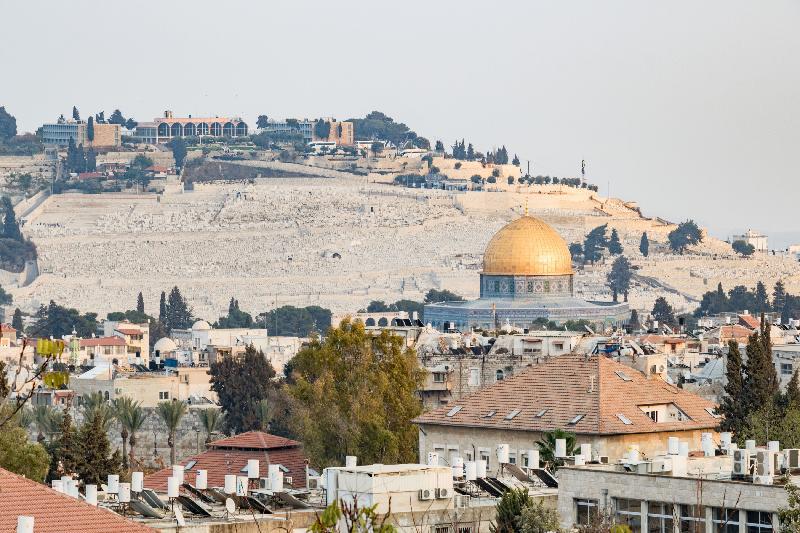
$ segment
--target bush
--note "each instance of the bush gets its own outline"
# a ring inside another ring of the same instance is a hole
[[[454,166],[455,169],[460,169],[462,165],[462,163],[460,162],[456,162]]]
[[[496,168],[492,170],[492,176],[496,177],[500,177],[500,169]]]

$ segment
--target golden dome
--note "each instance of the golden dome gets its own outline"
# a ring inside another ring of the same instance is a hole
[[[495,234],[488,244],[484,254],[483,273],[493,275],[524,275],[545,276],[568,275],[573,274],[570,253],[566,242],[552,227],[537,218],[526,215],[506,225]]]

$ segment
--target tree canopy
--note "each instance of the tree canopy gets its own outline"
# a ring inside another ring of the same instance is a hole
[[[655,301],[654,306],[651,313],[654,320],[656,320],[660,323],[670,325],[674,325],[676,321],[673,308],[666,300],[664,297],[658,297]]]
[[[269,330],[271,335],[308,337],[312,332],[325,332],[331,325],[331,319],[332,315],[330,310],[317,306],[309,306],[300,308],[289,305],[261,313],[256,317],[255,322],[259,325],[263,325]]]
[[[17,127],[16,118],[6,111],[5,107],[0,106],[0,141],[6,141],[17,135]]]
[[[602,250],[608,246],[608,242],[606,236],[607,224],[605,224],[595,228],[588,233],[584,240],[583,247],[583,251],[584,261],[590,262],[593,264],[602,257]]]
[[[689,246],[698,244],[702,239],[702,235],[699,228],[693,220],[689,220],[681,223],[668,234],[668,239],[671,250],[682,255]]]
[[[405,124],[396,122],[390,117],[378,111],[373,111],[363,118],[352,118],[348,120],[354,124],[354,135],[357,140],[370,140],[375,139],[389,141],[396,146],[399,146],[406,141],[416,139],[417,134],[408,128]]]
[[[625,256],[620,256],[613,262],[611,270],[607,276],[608,287],[612,290],[614,303],[618,301],[618,294],[623,294],[626,302],[628,299],[628,292],[631,286],[632,274],[630,262]]]
[[[731,245],[733,250],[737,253],[745,257],[752,255],[755,251],[755,247],[751,244],[743,240],[735,240]]]
[[[172,150],[175,163],[177,169],[179,170],[183,168],[184,162],[187,155],[187,148],[186,141],[180,137],[176,137],[169,142],[169,146]]]
[[[91,313],[81,314],[77,309],[60,306],[51,300],[47,306],[43,305],[38,309],[34,316],[34,321],[28,331],[31,336],[51,337],[59,339],[66,335],[70,335],[75,330],[79,337],[91,337],[97,330],[97,313]]]
[[[639,249],[641,254],[645,257],[649,257],[649,239],[647,233],[643,231],[640,241]]]
[[[324,339],[315,338],[292,359],[289,392],[298,406],[295,418],[307,452],[314,466],[343,464],[346,455],[357,455],[365,464],[376,463],[392,464],[417,461],[418,433],[410,421],[421,412],[421,404],[416,393],[423,379],[414,351],[404,346],[402,339],[385,331],[373,336],[358,322],[344,321],[337,327],[331,328]]]

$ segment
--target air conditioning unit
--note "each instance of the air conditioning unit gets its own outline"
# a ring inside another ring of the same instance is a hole
[[[599,459],[600,464],[608,464],[609,462],[609,457],[607,456],[600,456]]]
[[[435,496],[434,490],[430,489],[420,489],[418,492],[418,499],[422,501],[431,500],[433,500]]]
[[[795,469],[800,468],[800,449],[785,449],[784,452],[786,456],[786,466],[790,469]]]
[[[761,485],[773,485],[773,475],[754,475],[753,478],[753,483]]]
[[[742,477],[746,476],[750,474],[750,467],[751,451],[746,449],[738,449],[734,451],[734,461],[732,474],[735,476]]]
[[[318,477],[311,477],[311,476],[307,478],[307,488],[310,490],[315,490],[320,488],[320,478]]]
[[[470,503],[470,495],[465,495],[455,494],[454,497],[454,504],[455,508],[465,508],[469,507]]]
[[[670,472],[672,469],[672,458],[659,458],[653,460],[651,464],[650,473],[659,473]]]
[[[447,499],[452,497],[452,490],[448,488],[437,488],[435,491],[435,495],[437,499]]]
[[[756,464],[755,475],[760,477],[771,476],[774,474],[774,452],[766,450],[759,450],[756,454]]]

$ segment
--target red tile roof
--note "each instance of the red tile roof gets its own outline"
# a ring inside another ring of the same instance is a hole
[[[132,328],[118,328],[114,331],[124,334],[122,335],[142,335],[143,331],[138,329]]]
[[[696,395],[667,383],[657,376],[648,377],[640,372],[602,356],[563,355],[525,369],[506,379],[460,399],[447,406],[424,413],[414,421],[421,425],[437,425],[527,431],[547,431],[558,428],[584,435],[651,433],[655,432],[717,428],[719,420],[707,412],[706,408],[714,408],[715,404]],[[639,407],[639,405],[675,404],[690,420],[653,422]],[[585,415],[573,425],[569,422],[579,415]],[[451,416],[446,415],[456,407],[461,408]],[[632,423],[627,425],[620,417],[619,413]],[[492,417],[485,416],[491,411],[497,411]],[[512,417],[511,413],[516,410],[520,411]]]
[[[292,478],[292,487],[297,488],[304,488],[306,484],[306,457],[299,442],[261,432],[252,431],[210,443],[209,450],[187,458],[179,463],[185,466],[192,461],[197,461],[190,470],[185,471],[185,481],[194,484],[196,470],[207,469],[208,483],[209,487],[223,487],[225,474],[245,475],[240,471],[247,465],[248,459],[256,459],[260,461],[260,477],[267,477],[267,468],[269,464],[280,464],[289,471],[283,474]],[[172,469],[169,467],[145,476],[144,485],[158,492],[165,492],[167,488],[167,480],[172,474]]]
[[[0,532],[12,532],[16,530],[18,516],[34,516],[34,532],[39,533],[147,533],[155,530],[124,518],[106,509],[91,506],[81,501],[57,492],[46,486],[0,468]]]
[[[760,329],[760,320],[756,317],[752,315],[748,315],[740,314],[738,316],[739,324],[743,326],[747,327],[751,329]]]
[[[80,339],[80,347],[101,346],[126,346],[125,340],[119,337],[115,336],[105,337],[94,338]]]

